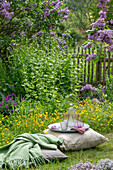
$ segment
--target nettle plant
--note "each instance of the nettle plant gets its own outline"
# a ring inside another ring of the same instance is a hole
[[[10,51],[12,47],[12,46],[16,46],[17,43],[20,43],[22,37],[28,37],[29,41],[31,42],[34,35],[36,36],[39,41],[41,35],[45,32],[45,33],[49,32],[49,33],[54,35],[54,33],[59,27],[63,20],[67,19],[69,16],[70,11],[65,6],[62,1],[58,0],[54,1],[50,0],[45,1],[39,0],[33,0],[29,1],[25,0],[26,1],[19,0],[21,1],[9,0],[10,1],[1,0],[0,3],[0,20],[1,24],[0,31],[0,35],[1,39],[0,44],[1,55],[5,53],[5,52],[8,47]]]
[[[71,56],[74,52],[74,50],[68,51],[69,49],[62,48],[62,45],[57,45],[57,40],[53,37],[49,37],[47,38],[51,38],[51,42],[49,39],[46,45],[42,43],[44,40],[42,36],[41,38],[41,42],[43,46],[41,46],[34,41],[33,43],[29,44],[24,44],[20,46],[18,46],[13,50],[11,54],[11,58],[13,58],[13,62],[11,67],[10,67],[12,74],[13,72],[13,77],[16,82],[15,86],[20,87],[19,90],[20,88],[19,94],[20,92],[22,87],[23,87],[27,98],[48,102],[52,99],[59,100],[61,96],[66,97],[66,95],[71,94],[76,94],[76,90],[77,86],[74,84],[77,84],[77,78],[78,74],[76,69],[74,69],[76,63],[74,63],[72,58]],[[49,47],[51,44],[51,50]]]
[[[105,46],[108,50],[108,52],[113,52],[113,39],[112,41],[113,35],[113,31],[109,29],[109,28],[106,24],[106,17],[107,19],[106,13],[108,10],[107,3],[111,2],[109,1],[111,0],[96,0],[99,2],[96,7],[98,8],[102,8],[101,9],[99,13],[99,17],[100,16],[96,21],[97,22],[92,23],[91,26],[92,29],[87,31],[89,33],[88,37],[88,41],[87,41],[83,44],[85,45],[84,47],[85,51],[87,48],[91,48],[91,46],[93,50],[97,49],[97,52],[96,53],[92,53],[85,59],[88,61],[90,60],[97,61],[101,58],[104,58],[105,57],[105,53],[104,48]],[[113,19],[110,20],[111,24],[113,24]]]

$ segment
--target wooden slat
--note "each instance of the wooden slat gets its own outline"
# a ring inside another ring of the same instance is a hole
[[[108,53],[108,77],[110,77],[110,53]]]
[[[89,85],[90,73],[90,61],[88,61],[88,77],[87,82]],[[90,54],[90,48],[89,50],[89,56]]]
[[[79,76],[79,56],[80,58],[79,53],[80,51],[80,47],[78,47],[77,51],[78,49],[77,54],[78,54],[77,63],[77,70]],[[77,79],[79,82],[79,77]]]
[[[101,84],[101,60],[100,58],[99,65],[99,81]]]
[[[103,85],[105,85],[105,70],[106,58],[104,58],[103,67]]]
[[[85,57],[84,66],[84,84],[86,81],[86,59]],[[85,51],[85,55],[87,58],[86,49]]]
[[[97,62],[96,65],[96,78],[95,82],[99,81],[98,80],[98,72],[99,62]]]
[[[91,76],[91,82],[93,85],[93,78],[94,76],[93,75],[94,65],[92,61],[92,65]]]
[[[83,68],[84,70],[83,65],[84,67],[83,62],[83,50],[82,48],[82,53],[81,62],[82,66],[81,67],[82,71],[81,78],[81,83],[83,80]]]

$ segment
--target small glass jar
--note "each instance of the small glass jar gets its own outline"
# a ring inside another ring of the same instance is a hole
[[[71,103],[70,106],[68,110],[68,126],[70,130],[74,125],[74,122],[73,117],[75,117],[75,110],[72,105]]]

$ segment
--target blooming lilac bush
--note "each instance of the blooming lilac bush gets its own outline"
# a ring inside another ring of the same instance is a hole
[[[1,0],[0,5],[0,23],[1,21],[0,36],[2,40],[1,42],[0,40],[0,44],[1,56],[6,50],[8,46],[10,51],[12,48],[12,46],[16,46],[21,41],[21,37],[28,37],[29,41],[31,42],[33,38],[34,35],[36,35],[38,40],[39,40],[41,35],[44,33],[50,32],[54,32],[59,26],[62,22],[64,20],[68,18],[70,12],[66,6],[65,8],[65,6],[61,0],[51,1],[53,0],[42,1],[44,2],[40,1],[37,2],[37,0],[31,1],[26,1],[26,4],[25,2],[21,0],[15,2],[15,0],[7,2],[8,1],[2,0]]]
[[[12,105],[13,106],[17,106],[18,103],[17,103],[15,99],[15,95],[13,92],[12,94],[8,94],[5,98],[2,94],[2,101],[0,103],[0,114],[5,115],[3,116],[10,115],[12,113],[13,109]]]
[[[97,54],[94,53],[94,54],[89,55],[86,59],[87,61],[92,60],[96,61],[100,59],[98,58],[102,58],[105,57],[104,54],[104,47],[107,47],[108,48],[108,52],[113,52],[113,39],[112,41],[113,35],[113,31],[109,29],[107,25],[106,26],[106,22],[105,19],[107,18],[106,13],[108,10],[107,4],[111,1],[109,0],[96,0],[99,2],[96,7],[98,8],[102,8],[101,9],[99,13],[99,17],[100,16],[96,21],[97,22],[92,23],[91,26],[92,29],[87,31],[88,33],[89,31],[88,40],[84,45],[85,45],[84,47],[85,51],[87,48],[91,48],[92,47],[93,49],[97,48],[98,50],[97,49]],[[112,20],[111,18],[111,22],[112,24]]]

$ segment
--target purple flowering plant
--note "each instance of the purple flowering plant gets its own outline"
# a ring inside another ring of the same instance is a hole
[[[2,43],[0,43],[0,48],[2,52],[6,51],[6,48],[10,50],[15,46],[19,44],[20,44],[22,38],[27,38],[31,41],[33,40],[33,36],[36,35],[38,40],[42,41],[41,40],[41,35],[45,34],[49,32],[51,36],[55,36],[54,35],[55,30],[59,29],[59,25],[63,22],[62,21],[68,18],[70,12],[63,2],[64,1],[59,0],[53,1],[55,0],[38,1],[37,3],[37,0],[31,1],[26,1],[26,3],[22,0],[15,2],[15,0],[10,1],[8,2],[4,0],[0,0],[0,19],[1,25],[0,32],[0,36],[2,39]],[[47,38],[47,35],[44,36]]]
[[[82,92],[84,97],[89,97],[87,96],[92,97],[94,93],[96,90],[97,89],[90,84],[87,84],[81,88],[80,92]]]
[[[8,115],[9,115],[13,112],[13,108],[18,105],[17,101],[15,99],[15,95],[13,92],[12,94],[8,94],[5,98],[2,93],[2,101],[0,103],[0,113],[5,116]]]
[[[97,0],[98,2],[98,3],[96,7],[96,8],[100,8],[101,10],[99,12],[99,17],[95,22],[90,25],[91,26],[91,30],[87,30],[88,34],[88,39],[84,44],[84,50],[86,50],[88,48],[92,48],[93,50],[98,49],[96,53],[93,53],[89,55],[86,59],[88,61],[90,60],[97,61],[101,58],[104,58],[105,56],[104,47],[106,47],[108,49],[107,52],[113,52],[113,31],[107,26],[106,21],[107,15],[106,15],[109,8],[108,8],[107,4],[110,3],[110,0]],[[112,25],[112,21],[113,19],[111,19],[111,23]]]
[[[79,163],[75,165],[71,165],[71,167],[68,167],[68,170],[112,170],[113,168],[113,160],[112,160],[108,158],[104,158],[106,159],[102,159],[96,162],[98,163],[95,165],[94,166],[91,162],[87,162],[87,160],[84,164],[82,161]]]

